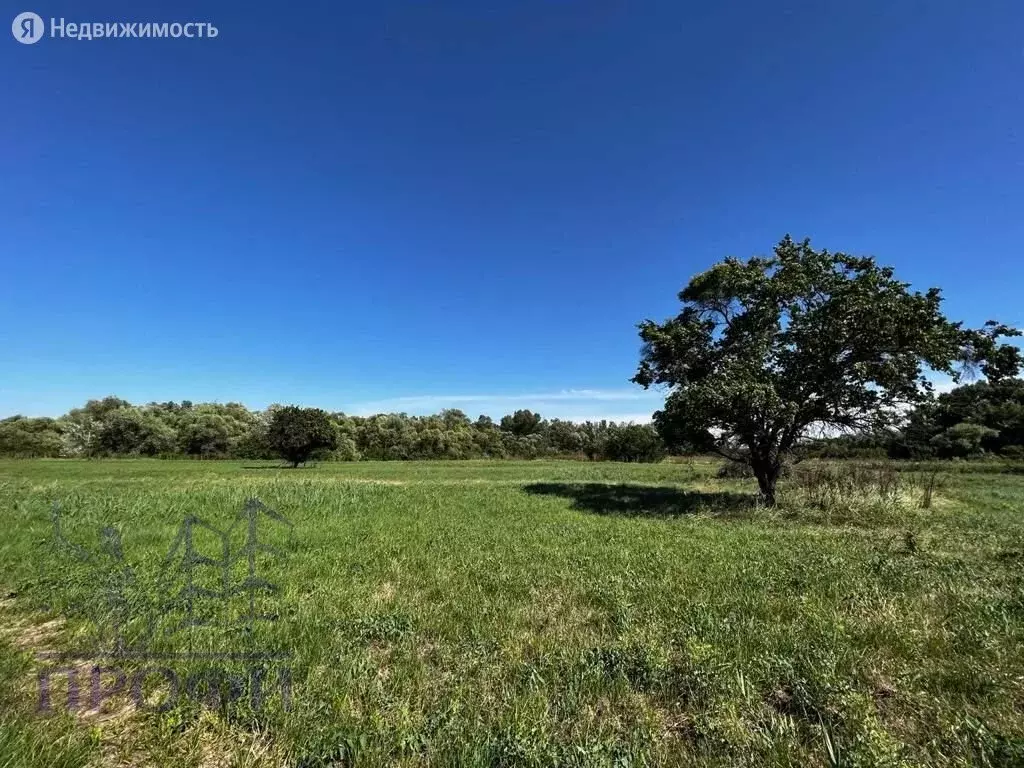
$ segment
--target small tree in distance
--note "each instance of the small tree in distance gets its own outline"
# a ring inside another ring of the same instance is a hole
[[[878,266],[872,258],[813,250],[808,239],[798,244],[787,235],[775,248],[773,256],[740,260],[730,257],[693,278],[679,296],[683,311],[662,323],[647,320],[638,325],[643,347],[635,382],[645,387],[662,384],[670,388],[664,409],[654,415],[659,431],[734,460],[750,464],[764,501],[773,505],[783,460],[803,438],[817,430],[881,430],[903,421],[907,409],[930,398],[932,389],[922,370],[924,366],[959,379],[964,367],[978,367],[992,382],[1016,374],[1022,361],[1019,348],[997,342],[1000,336],[1020,336],[1019,331],[991,321],[981,330],[968,330],[942,316],[940,289],[910,293],[909,284],[893,279],[893,268]]]
[[[500,427],[502,431],[509,432],[519,437],[525,437],[536,433],[541,430],[542,418],[540,414],[536,414],[527,409],[515,411],[513,414],[502,417]]]
[[[338,445],[339,436],[336,428],[329,415],[324,410],[316,408],[302,408],[295,406],[287,406],[275,410],[268,428],[267,439],[270,446],[279,456],[288,461],[295,467],[305,462],[317,452],[334,450]]]

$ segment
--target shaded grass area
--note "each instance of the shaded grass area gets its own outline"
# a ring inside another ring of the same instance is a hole
[[[581,483],[532,483],[524,486],[523,490],[529,494],[557,496],[571,500],[573,509],[606,515],[669,517],[687,514],[721,512],[732,514],[743,513],[756,507],[756,500],[751,494],[732,491],[701,492],[669,486],[654,486],[631,484]]]
[[[261,560],[265,577],[281,587],[273,606],[280,620],[259,624],[253,636],[172,632],[155,643],[167,653],[194,648],[274,648],[288,653],[294,678],[290,711],[274,698],[259,712],[240,703],[217,712],[184,700],[165,714],[148,716],[129,760],[115,763],[92,725],[34,717],[22,689],[26,655],[8,646],[0,651],[2,687],[13,703],[0,726],[0,765],[55,764],[203,765],[211,750],[240,765],[699,765],[1019,765],[1024,758],[1023,477],[957,474],[932,510],[864,502],[845,511],[818,508],[791,492],[780,511],[757,509],[751,483],[714,480],[715,463],[639,465],[532,462],[365,463],[265,472],[228,462],[0,462],[0,583],[16,592],[19,611],[40,618],[69,617],[63,644],[80,645],[101,638],[107,571],[64,557],[49,544],[51,503],[60,502],[67,538],[92,553],[103,550],[102,526],[115,527],[137,582],[128,595],[135,614],[160,605],[157,573],[184,519],[191,515],[227,529],[249,496],[257,496],[295,524],[293,533],[272,529],[267,540],[285,556]],[[274,742],[274,752],[247,747],[245,734]]]

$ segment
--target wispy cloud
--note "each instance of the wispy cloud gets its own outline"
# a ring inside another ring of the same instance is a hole
[[[460,408],[473,417],[482,413],[496,418],[518,409],[526,408],[540,413],[547,418],[558,418],[576,421],[596,420],[635,421],[639,423],[650,421],[651,415],[663,403],[663,395],[657,392],[631,389],[604,390],[600,389],[568,389],[550,392],[488,394],[416,395],[353,403],[346,410],[355,415],[370,415],[378,413],[403,412],[414,414],[435,413],[445,408]]]

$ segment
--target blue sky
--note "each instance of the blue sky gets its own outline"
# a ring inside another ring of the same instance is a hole
[[[493,3],[181,3],[35,1],[5,8],[74,21],[209,21],[220,30],[216,39],[1,41],[3,107],[0,122],[0,414],[56,415],[93,397],[116,394],[136,402],[175,399],[299,403],[356,413],[390,410],[424,413],[451,406],[497,416],[523,406],[565,418],[646,419],[661,401],[629,383],[639,353],[635,323],[675,313],[677,292],[691,276],[726,255],[765,253],[786,231],[832,249],[874,254],[917,287],[942,286],[949,316],[977,325],[990,317],[1024,325],[1024,5],[1016,2],[712,3],[527,2]]]

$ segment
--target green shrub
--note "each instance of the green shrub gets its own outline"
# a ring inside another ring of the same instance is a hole
[[[1000,452],[1001,456],[1012,461],[1024,461],[1024,446],[1020,445],[1010,445],[1004,447]]]

